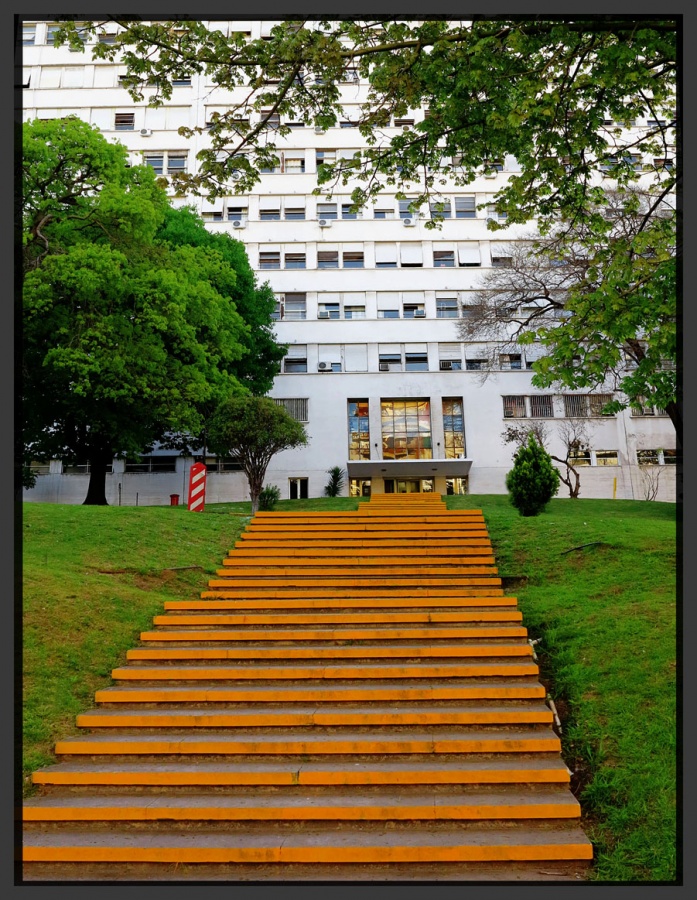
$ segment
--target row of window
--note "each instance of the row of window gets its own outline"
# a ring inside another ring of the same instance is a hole
[[[124,474],[163,474],[176,472],[177,462],[181,457],[174,455],[147,455],[141,457],[137,460],[124,462]],[[235,471],[241,471],[241,465],[235,457],[205,457],[206,470],[211,473],[221,473]],[[69,463],[62,462],[61,471],[53,474],[82,475],[90,475],[91,469],[89,462]],[[50,474],[50,463],[35,461],[30,464],[31,471],[35,474]],[[106,469],[107,474],[113,474],[113,464],[107,464]]]
[[[525,359],[522,353],[499,353],[494,360],[483,350],[472,347],[466,347],[464,359],[460,345],[440,344],[438,350],[438,371],[445,372],[497,370],[506,371],[521,371],[532,368],[532,359]],[[368,371],[368,344],[317,344],[318,355],[317,372],[335,372],[359,373]],[[394,372],[437,371],[429,367],[428,344],[378,344],[378,372]],[[308,360],[307,345],[294,344],[289,347],[288,355],[283,359],[283,373],[288,374],[308,374]],[[512,411],[503,413],[508,417],[515,410],[517,417],[527,417],[523,401],[521,406],[506,407]],[[516,401],[526,398],[507,398]]]
[[[554,401],[554,395],[510,395],[502,397],[504,418],[551,418],[555,416]],[[563,417],[574,418],[611,416],[614,414],[603,412],[604,407],[613,400],[612,394],[566,394],[562,395]]]
[[[439,243],[430,251],[419,242],[374,243],[374,269],[419,268],[427,267],[440,268],[477,268],[482,266],[481,250],[478,241],[469,241],[456,244]],[[292,244],[280,249],[280,245],[261,245],[258,255],[258,270],[302,269],[313,268],[314,259],[309,259],[304,245]],[[322,249],[316,249],[316,269],[366,268],[366,255],[362,245],[343,245],[321,244]],[[490,264],[494,267],[511,267],[513,257],[501,254],[507,252],[493,248]],[[367,266],[372,268],[373,259],[369,257]]]
[[[402,319],[426,318],[428,309],[432,315],[434,305],[436,318],[454,319],[460,316],[465,318],[476,316],[480,310],[476,303],[459,299],[458,292],[436,292],[433,306],[427,305],[424,291],[388,291],[376,292],[375,303],[371,300],[368,308],[365,292],[318,292],[316,316],[320,320],[348,320],[372,318],[385,319]],[[305,321],[308,317],[307,293],[303,292],[287,292],[278,296],[272,318],[277,321]],[[518,308],[509,307],[506,312],[508,317],[514,315]],[[469,292],[460,292],[466,296]]]
[[[372,210],[357,211],[348,199],[335,202],[317,202],[315,219],[327,227],[337,220],[348,221],[371,218],[375,220],[400,220],[408,225],[420,218],[424,214],[410,209],[411,199],[393,201],[382,197]],[[470,219],[485,218],[504,223],[507,215],[492,204],[487,204],[485,211],[477,208],[485,202],[477,194],[448,198],[430,204],[429,211],[433,217],[441,216],[446,219]],[[259,221],[302,221],[308,219],[305,196],[260,196]],[[227,200],[221,198],[202,210],[202,216],[205,221],[216,222],[240,220],[249,221],[248,207],[239,204],[238,198]],[[305,171],[303,158],[285,155],[283,163],[284,172]],[[148,153],[143,156],[147,164],[153,155]]]

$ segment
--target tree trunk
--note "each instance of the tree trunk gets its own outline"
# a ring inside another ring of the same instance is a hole
[[[682,415],[680,406],[675,402],[671,402],[666,405],[665,409],[675,428],[676,433],[677,447],[680,452],[682,449],[682,435],[683,431],[682,426]]]
[[[110,448],[101,447],[95,450],[91,451],[88,459],[90,466],[90,477],[87,494],[85,499],[82,505],[108,505],[105,491],[106,473],[107,465],[113,460],[113,454]]]
[[[569,497],[572,499],[577,499],[580,493],[580,477],[576,469],[567,462],[569,461],[551,455],[551,459],[555,460],[565,466],[566,470],[566,477],[560,473],[560,479],[567,487],[569,491]],[[572,472],[574,480],[572,484]]]

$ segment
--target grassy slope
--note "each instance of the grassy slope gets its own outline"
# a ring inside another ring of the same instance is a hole
[[[517,596],[532,638],[541,638],[537,648],[543,673],[562,718],[565,757],[577,774],[587,831],[596,846],[595,878],[607,881],[670,881],[676,878],[675,794],[675,691],[676,669],[675,600],[675,505],[628,501],[554,500],[542,516],[522,519],[503,495],[448,497],[448,506],[484,509],[507,592]],[[167,599],[196,597],[248,520],[249,503],[210,506],[203,515],[190,515],[184,507],[95,507],[25,504],[23,528],[24,576],[24,773],[50,762],[54,740],[75,732],[75,714],[93,706],[94,690],[109,683],[109,675]],[[337,499],[279,502],[277,509],[352,509],[356,501]]]

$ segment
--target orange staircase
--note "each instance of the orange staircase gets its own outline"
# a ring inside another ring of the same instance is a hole
[[[437,880],[579,880],[592,858],[592,847],[579,825],[580,807],[569,790],[569,777],[516,599],[504,595],[481,510],[449,511],[438,494],[375,496],[353,513],[257,513],[199,600],[168,603],[122,666],[113,671],[114,686],[96,693],[96,708],[77,717],[85,735],[57,742],[58,763],[33,773],[42,792],[24,803],[24,880],[432,881]]]

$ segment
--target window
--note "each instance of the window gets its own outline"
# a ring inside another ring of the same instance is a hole
[[[273,112],[269,109],[261,110],[261,120],[268,128],[277,129],[280,127],[280,114],[277,112]]]
[[[446,459],[464,458],[465,454],[464,429],[463,402],[461,398],[443,398],[442,403],[444,437],[445,445],[444,455]]]
[[[400,258],[400,263],[401,267],[423,267],[422,247],[420,243],[401,243],[399,252]]]
[[[358,127],[359,123],[349,120],[343,120],[339,123],[341,128],[349,128]]]
[[[503,409],[504,417],[509,418],[526,418],[527,416],[525,398],[524,396],[503,396]]]
[[[461,359],[449,358],[441,358],[439,361],[439,367],[440,371],[458,371],[462,370],[462,363]]]
[[[114,121],[114,129],[120,131],[133,130],[135,125],[135,113],[116,113]]]
[[[375,243],[375,264],[376,268],[397,268],[397,243]]]
[[[341,77],[341,83],[358,83],[359,79],[358,70],[353,67],[348,67],[344,72]]]
[[[213,210],[211,211],[202,211],[201,215],[203,220],[213,222],[218,222],[223,220],[223,214],[222,210]]]
[[[151,166],[158,175],[173,175],[186,172],[187,162],[187,155],[184,153],[164,152],[156,154],[144,154],[144,160],[145,164]]]
[[[423,304],[404,302],[403,307],[403,318],[407,319],[414,318],[421,318],[425,317],[425,309]]]
[[[597,466],[616,466],[619,464],[618,455],[618,451],[614,450],[595,450],[595,462]]]
[[[432,459],[430,411],[430,402],[425,399],[396,399],[381,401],[381,423],[383,459]]]
[[[522,370],[522,361],[521,354],[499,354],[499,365],[502,370]]]
[[[476,218],[476,198],[474,194],[469,196],[459,197],[455,197],[455,218]]]
[[[335,164],[336,160],[336,150],[316,150],[316,164],[318,171],[321,165],[329,166]]]
[[[402,219],[411,218],[418,218],[419,214],[418,211],[413,211],[409,208],[414,198],[408,198],[403,200],[399,200],[399,217]]]
[[[394,126],[397,127],[413,126],[415,121],[414,119],[410,118],[394,118]]]
[[[591,454],[589,449],[578,449],[570,449],[568,456],[569,462],[574,466],[591,466]]]
[[[29,467],[32,474],[39,475],[46,475],[50,474],[50,463],[41,461],[33,460],[35,461],[31,461]]]
[[[638,465],[659,465],[659,454],[657,450],[637,450],[637,461]]]
[[[286,220],[305,220],[306,216],[305,209],[304,207],[291,207],[286,204],[284,208],[284,216]]]
[[[275,221],[280,220],[280,204],[278,208],[261,208],[259,212],[259,216],[261,221]]]
[[[367,399],[348,400],[347,408],[348,414],[348,458],[351,460],[370,459],[371,454],[370,445],[369,418],[369,403]]]
[[[512,257],[506,256],[492,256],[492,267],[512,267],[513,263]]]
[[[317,256],[317,267],[320,269],[339,268],[338,251],[318,251]]]
[[[227,219],[230,221],[246,221],[248,216],[248,211],[246,207],[228,206],[227,211]]]
[[[380,208],[375,208],[373,213],[374,219],[395,219],[395,212],[394,208],[390,207],[382,207]]]
[[[230,456],[224,457],[209,456],[205,458],[205,464],[207,472],[214,474],[222,474],[227,472],[242,471],[242,466],[237,457]]]
[[[172,81],[172,87],[188,87],[192,85],[192,80],[190,76],[183,76],[181,77],[175,77]]]
[[[565,414],[566,417],[580,417],[597,416],[606,415],[600,411],[604,406],[611,401],[612,395],[598,394],[596,395],[563,395]]]
[[[366,319],[366,310],[364,305],[344,305],[344,319]]]
[[[284,164],[284,169],[285,173],[290,174],[305,173],[305,161],[304,157],[289,157],[286,153]]]
[[[291,345],[287,355],[284,360],[284,373],[288,374],[295,373],[307,373],[307,362],[306,345]]]
[[[363,479],[350,478],[349,481],[349,497],[360,497],[362,496],[367,497],[371,496],[371,478]]]
[[[306,293],[286,293],[284,299],[282,318],[286,320],[295,321],[306,320]]]
[[[49,24],[47,28],[46,40],[47,44],[53,44],[55,40],[56,33],[62,26],[59,24]]]
[[[451,218],[451,205],[450,200],[444,200],[440,201],[434,201],[430,203],[430,209],[431,217]]]
[[[318,309],[318,318],[335,319],[340,319],[340,303],[324,302],[319,304]]]
[[[552,395],[531,395],[529,399],[530,403],[530,415],[534,418],[548,418],[554,416]]]
[[[341,207],[342,219],[357,219],[358,215],[357,211],[352,211],[352,204],[342,204]]]
[[[306,269],[306,257],[305,253],[286,253],[284,256],[284,267],[287,269]]]
[[[673,449],[663,450],[664,465],[676,465],[677,461],[677,451]]]
[[[177,456],[162,455],[164,456],[143,456],[137,461],[125,462],[125,473],[142,474],[172,473],[176,471],[176,464]]]
[[[259,269],[280,269],[280,252],[259,252]]]
[[[337,220],[337,203],[317,203],[317,213],[318,219]]]
[[[98,35],[98,41],[103,44],[112,45],[116,43],[117,37],[115,33],[105,33]],[[173,84],[175,83],[173,80]],[[190,85],[190,78],[189,83]]]
[[[458,263],[459,267],[477,267],[481,266],[481,258],[479,242],[464,242],[457,245]]]
[[[488,368],[488,359],[484,357],[479,357],[475,356],[471,357],[466,357],[466,370],[471,371],[481,371]]]
[[[490,174],[493,173],[502,172],[504,167],[501,160],[495,159],[497,160],[488,160],[484,162],[485,172]]]
[[[343,268],[364,268],[364,256],[363,252],[351,251],[343,251]]]
[[[458,318],[458,302],[456,297],[440,297],[436,296],[436,318]]]
[[[434,263],[434,267],[455,267],[455,255],[453,250],[434,250],[433,253]]]
[[[494,205],[489,205],[487,208],[487,219],[493,220],[494,222],[505,221],[507,220],[507,212],[500,210]]]
[[[22,25],[22,45],[34,45],[36,36],[36,25]]]
[[[389,352],[379,353],[379,371],[393,371],[402,372],[402,360],[401,353]]]
[[[308,414],[308,404],[309,402],[307,398],[285,398],[283,399],[273,399],[277,406],[281,406],[297,421],[305,423],[309,421]]]
[[[405,353],[405,371],[428,371],[428,357],[426,353]]]

